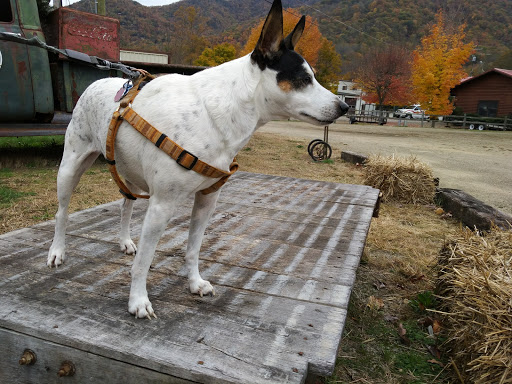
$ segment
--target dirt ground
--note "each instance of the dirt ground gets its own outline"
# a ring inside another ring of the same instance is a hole
[[[428,122],[422,129],[417,122],[409,122],[408,127],[398,127],[394,121],[383,126],[368,124],[349,124],[347,119],[343,118],[330,126],[328,140],[329,144],[343,150],[368,155],[373,154],[406,156],[413,155],[430,166],[435,174],[440,180],[440,187],[460,189],[489,205],[506,213],[512,214],[512,131],[474,131],[455,128],[447,128],[439,124],[433,129]],[[285,136],[304,139],[306,143],[315,138],[323,138],[323,128],[296,121],[276,121],[265,124],[259,131],[279,134]],[[333,152],[332,158],[339,158],[340,152]]]

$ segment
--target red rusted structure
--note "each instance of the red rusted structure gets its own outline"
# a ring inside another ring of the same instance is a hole
[[[97,56],[110,61],[119,61],[120,43],[119,35],[120,25],[119,20],[98,15],[79,11],[67,7],[65,8],[59,8],[52,13],[49,27],[44,29],[48,44],[61,49],[72,49],[93,56]]]

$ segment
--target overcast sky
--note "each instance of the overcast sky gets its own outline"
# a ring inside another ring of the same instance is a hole
[[[165,5],[173,3],[178,1],[180,0],[134,0],[137,2],[143,5],[148,6],[152,6]],[[79,1],[80,0],[62,0],[62,5],[66,6]],[[108,8],[108,0],[106,0],[107,6]],[[87,0],[92,2],[95,0]],[[51,0],[50,4],[54,3]]]

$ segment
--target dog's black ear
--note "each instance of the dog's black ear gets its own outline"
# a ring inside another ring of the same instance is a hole
[[[305,26],[306,17],[302,16],[300,20],[297,24],[292,32],[285,38],[284,42],[287,49],[294,50],[294,49],[300,38],[304,30]]]
[[[263,63],[260,63],[261,59],[267,59],[272,58],[275,54],[279,52],[281,44],[283,41],[283,20],[281,0],[274,0],[270,11],[266,19],[262,29],[261,34],[252,55],[253,58],[261,67]]]

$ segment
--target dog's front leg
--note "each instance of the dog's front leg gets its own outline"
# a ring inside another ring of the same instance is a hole
[[[170,201],[164,201],[162,204],[153,197],[149,199],[149,204],[143,224],[138,248],[131,271],[131,275],[132,279],[129,300],[129,312],[139,318],[150,318],[154,313],[151,303],[148,297],[146,285],[148,272],[153,259],[157,244],[163,233],[174,211],[176,202]]]
[[[137,249],[134,243],[131,238],[130,233],[130,224],[133,208],[134,201],[130,199],[124,198],[122,203],[121,210],[121,223],[120,236],[119,243],[121,251],[129,255],[136,253]]]
[[[209,282],[202,279],[199,273],[198,262],[200,249],[205,229],[212,214],[215,208],[220,190],[204,196],[200,191],[196,193],[191,219],[188,240],[187,250],[185,258],[188,271],[188,275],[190,291],[201,296],[210,294],[214,295],[214,290],[212,286]]]

